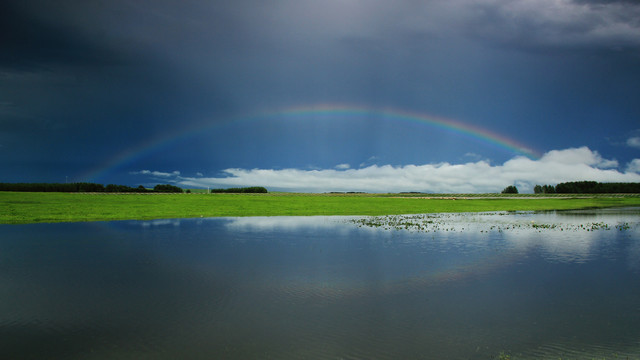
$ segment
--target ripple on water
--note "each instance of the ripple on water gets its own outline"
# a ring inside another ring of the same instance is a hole
[[[640,306],[637,217],[627,230],[567,228],[572,224],[607,222],[601,218],[566,218],[541,214],[469,215],[450,214],[442,217],[421,217],[436,231],[384,231],[345,224],[343,219],[258,219],[254,225],[249,217],[238,222],[227,219],[135,226],[115,226],[96,239],[79,230],[65,232],[71,225],[34,227],[38,239],[0,237],[0,290],[9,295],[0,300],[0,349],[34,358],[193,358],[354,359],[373,358],[492,359],[502,351],[512,354],[512,359],[579,359],[640,357]],[[538,224],[565,224],[563,229],[531,226],[531,220]]]

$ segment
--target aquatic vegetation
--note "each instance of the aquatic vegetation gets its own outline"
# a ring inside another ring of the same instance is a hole
[[[616,229],[617,229],[621,231],[625,230],[629,230],[631,228],[629,224],[630,223],[624,222],[616,225]]]
[[[617,354],[613,354],[612,356],[608,357],[589,357],[589,360],[616,360],[614,359],[623,360],[637,360],[637,358],[631,358],[627,356],[622,357]],[[502,351],[496,356],[492,359],[499,360],[519,360],[519,358],[511,355]],[[574,360],[574,358],[568,357],[555,357],[551,358],[548,359],[567,360]],[[546,357],[543,359],[547,359]]]
[[[633,228],[627,221],[614,225],[604,222],[566,223],[541,223],[534,221],[524,221],[516,219],[485,224],[479,217],[484,216],[502,216],[514,214],[513,212],[500,212],[498,213],[458,214],[432,214],[375,216],[358,218],[348,220],[360,227],[380,228],[386,230],[402,230],[414,232],[435,232],[442,231],[447,232],[478,231],[482,233],[532,229],[539,232],[548,231],[608,231],[614,229],[624,232]]]

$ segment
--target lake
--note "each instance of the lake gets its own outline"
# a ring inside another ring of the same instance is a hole
[[[514,359],[640,359],[640,208],[534,213],[526,212],[510,213],[450,214],[392,217],[275,217],[219,218],[16,225],[0,225],[0,354],[8,359],[495,359],[502,353]]]

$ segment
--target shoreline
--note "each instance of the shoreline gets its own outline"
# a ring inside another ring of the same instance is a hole
[[[539,211],[640,206],[640,196],[564,196],[560,197],[530,196],[468,196],[460,194],[429,196],[403,196],[396,194],[372,194],[336,195],[301,193],[240,194],[164,194],[160,196],[149,196],[145,194],[123,194],[107,196],[79,193],[30,193],[0,192],[0,224],[14,224],[126,220],[143,220],[208,217],[287,216],[343,215],[350,216],[367,216],[500,211]]]

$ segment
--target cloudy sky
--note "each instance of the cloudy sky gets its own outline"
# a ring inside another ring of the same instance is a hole
[[[0,3],[0,182],[48,182],[83,181],[137,185],[170,183],[185,187],[267,186],[270,190],[341,191],[496,192],[513,183],[524,193],[535,185],[577,180],[640,182],[640,3],[629,0],[322,0],[238,1],[172,0],[11,0]]]

